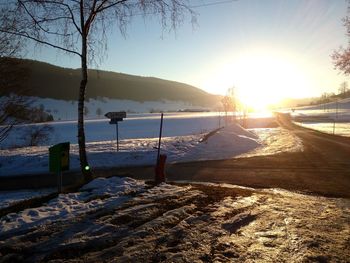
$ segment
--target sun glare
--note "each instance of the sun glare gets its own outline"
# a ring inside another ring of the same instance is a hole
[[[248,107],[258,110],[263,110],[285,98],[300,98],[307,95],[308,81],[303,71],[302,64],[290,55],[273,52],[265,52],[263,50],[252,52],[246,52],[240,56],[233,59],[218,71],[218,73],[210,82],[214,85],[219,85],[227,89],[234,86],[236,95],[240,101]],[[221,94],[225,94],[226,90],[222,90]]]

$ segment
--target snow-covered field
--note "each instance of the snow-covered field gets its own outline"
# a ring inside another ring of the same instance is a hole
[[[155,262],[348,262],[350,255],[349,243],[350,229],[350,201],[346,199],[338,199],[309,196],[276,189],[260,190],[229,185],[206,184],[178,185],[162,184],[153,188],[143,182],[128,178],[97,178],[74,193],[62,194],[46,203],[15,213],[7,214],[0,219],[0,256],[4,262]]]
[[[263,134],[270,131],[274,134],[274,129],[263,130],[258,128],[253,132],[244,129],[237,124],[225,127],[209,140],[201,143],[201,139],[209,132],[225,126],[225,117],[214,113],[167,113],[164,118],[162,143],[161,148],[163,153],[168,155],[168,162],[181,162],[197,160],[222,159],[230,158],[250,151],[266,144],[259,136],[260,129]],[[86,126],[87,147],[88,157],[92,168],[120,166],[149,165],[154,164],[157,153],[160,118],[160,114],[140,114],[130,116],[124,121],[119,123],[119,153],[117,149],[115,135],[115,125],[110,125],[107,120],[95,120],[87,121]],[[23,125],[16,126],[10,136],[2,144],[3,150],[0,149],[0,176],[40,173],[48,172],[48,148],[53,144],[66,141],[71,143],[70,153],[71,169],[79,169],[78,149],[76,135],[76,122],[63,122],[49,123],[55,130],[50,140],[43,142],[41,146],[21,147],[12,147],[16,145],[23,145],[27,139],[26,129],[31,126],[41,126],[45,124]],[[258,127],[269,125],[275,120],[271,117],[252,119],[248,122],[253,127],[255,122]],[[290,143],[298,144],[294,138]],[[276,132],[273,137],[277,138]]]
[[[201,142],[201,139],[207,134],[200,134],[185,136],[166,137],[162,139],[161,152],[168,156],[167,162],[171,163],[176,162],[184,162],[200,160],[206,160],[227,159],[246,154],[250,156],[257,155],[263,155],[302,150],[302,145],[299,139],[286,130],[279,128],[260,129],[246,130],[237,124],[231,124],[221,129],[206,140]],[[87,149],[88,159],[92,168],[119,167],[125,166],[152,165],[156,162],[158,138],[152,138],[150,139],[129,139],[121,140],[120,145],[120,151],[117,153],[115,141],[104,141],[87,143]],[[37,147],[29,147],[0,150],[0,176],[6,176],[23,174],[48,173],[48,146],[39,146]],[[70,155],[71,169],[78,169],[79,165],[78,148],[77,144],[71,144]]]
[[[208,132],[224,125],[224,117],[221,113],[210,112],[206,113],[164,113],[163,134],[166,137],[191,135]],[[159,136],[160,120],[160,114],[127,114],[127,118],[123,121],[119,123],[119,139],[155,138]],[[116,125],[109,124],[109,119],[104,118],[102,119],[86,120],[85,126],[86,142],[96,142],[116,139]],[[53,128],[53,132],[50,135],[47,141],[40,142],[40,145],[45,146],[67,141],[73,143],[77,143],[77,121],[61,121],[45,123]],[[21,125],[15,126],[9,137],[0,145],[1,149],[22,147],[27,145],[30,139],[29,130],[34,127],[41,127],[46,124],[30,124],[32,125]]]
[[[188,109],[207,109],[197,105],[193,105],[187,102],[181,101],[171,101],[167,100],[157,101],[145,101],[141,102],[137,101],[127,100],[112,99],[104,97],[101,97],[97,99],[90,99],[85,101],[86,117],[93,119],[102,116],[106,113],[112,111],[125,111],[129,113],[150,113],[152,112],[171,111],[175,112],[179,110]],[[40,107],[44,107],[45,111],[54,116],[54,120],[77,120],[77,101],[69,101],[46,98],[32,97],[27,97],[33,102],[33,106]]]
[[[297,124],[305,127],[317,130],[328,133],[335,134],[343,136],[350,136],[350,97],[336,102],[326,103],[327,104],[309,106],[297,108],[291,113]]]
[[[350,137],[350,122],[332,122],[320,122],[316,123],[308,122],[303,123],[298,121],[298,125],[317,130],[323,132],[331,134],[335,134],[337,135]]]

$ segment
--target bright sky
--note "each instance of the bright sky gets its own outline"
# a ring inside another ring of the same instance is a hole
[[[198,26],[192,27],[190,21],[186,21],[176,32],[162,32],[156,18],[144,20],[140,17],[135,17],[128,30],[127,37],[123,38],[117,31],[110,36],[108,55],[99,66],[100,69],[145,76],[152,76],[187,83],[214,94],[225,94],[228,88],[234,86],[238,94],[248,102],[256,105],[260,103],[273,102],[283,97],[291,97],[295,98],[317,96],[324,92],[337,92],[340,83],[348,79],[334,70],[330,56],[333,50],[347,43],[346,32],[341,20],[346,14],[347,2],[343,0],[233,0],[232,2],[201,7],[195,9],[198,13]],[[43,48],[40,52],[29,54],[29,57],[61,66],[77,68],[79,64],[78,58],[63,56],[55,51]],[[219,0],[190,1],[192,5],[220,2]]]

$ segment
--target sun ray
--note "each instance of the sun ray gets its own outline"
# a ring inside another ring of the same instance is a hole
[[[216,75],[211,78],[210,82],[222,87],[225,86],[228,88],[233,86],[236,88],[237,98],[248,107],[257,110],[263,110],[268,108],[271,104],[275,104],[284,98],[292,97],[295,98],[304,96],[309,84],[309,81],[306,75],[301,62],[296,59],[293,55],[285,52],[267,51],[262,49],[260,50],[246,51],[239,56],[234,58],[228,63],[218,70]]]

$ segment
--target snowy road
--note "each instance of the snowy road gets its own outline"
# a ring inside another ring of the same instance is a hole
[[[26,209],[16,214],[9,214],[0,220],[0,256],[3,262],[25,261],[30,262],[346,262],[350,257],[350,224],[350,199],[336,199],[303,195],[277,189],[259,190],[231,185],[202,184],[184,185],[173,185],[163,184],[157,187],[151,187],[129,178],[111,178],[97,180],[82,188],[79,192],[62,195],[39,207]]]

